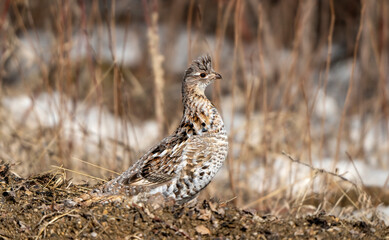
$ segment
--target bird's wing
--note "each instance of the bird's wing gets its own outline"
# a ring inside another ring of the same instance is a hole
[[[184,157],[186,161],[186,165],[184,169],[185,172],[186,170],[186,174],[191,174],[192,171],[196,169],[196,166],[203,166],[205,162],[209,162],[214,152],[214,147],[206,138],[202,137],[199,137],[195,136],[197,137],[192,137],[187,143],[184,149],[183,153],[183,157]]]
[[[166,138],[157,145],[155,146],[139,160],[140,168],[139,166],[139,171],[128,179],[128,184],[136,186],[152,186],[161,184],[171,180],[176,174],[175,171],[180,163],[182,162],[183,152],[188,143],[188,142],[192,141],[188,138],[181,138],[177,136],[171,137]]]
[[[155,186],[169,181],[176,176],[176,172],[180,166],[185,173],[186,174],[191,175],[196,166],[209,167],[203,163],[209,161],[212,156],[212,149],[214,146],[204,139],[197,136],[183,139],[175,136],[164,139],[161,143],[154,147],[139,160],[142,164],[136,174],[131,177],[128,181],[129,185],[140,186]],[[185,161],[185,166],[179,165]]]

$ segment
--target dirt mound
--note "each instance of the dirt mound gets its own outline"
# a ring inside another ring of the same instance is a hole
[[[389,235],[389,230],[383,223],[378,221],[374,226],[362,221],[347,221],[323,213],[299,218],[290,217],[282,219],[272,216],[262,216],[254,211],[238,209],[230,205],[213,201],[204,201],[193,207],[157,207],[150,205],[129,205],[119,203],[80,205],[73,200],[89,192],[92,187],[85,185],[73,185],[60,174],[45,174],[23,179],[10,172],[8,165],[4,164],[0,166],[0,239],[44,238],[57,239],[69,238],[86,239],[92,238],[103,239],[194,239],[202,238],[207,239],[282,239],[286,238],[295,239],[308,239],[313,236],[322,239],[354,239],[358,238],[373,239],[381,239]]]

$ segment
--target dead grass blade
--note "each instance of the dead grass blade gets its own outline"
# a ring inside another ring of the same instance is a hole
[[[65,213],[55,217],[53,219],[46,223],[44,225],[40,230],[38,234],[35,239],[39,239],[41,235],[46,229],[48,226],[54,223],[61,218],[70,214],[76,210],[78,209],[73,209]]]
[[[121,174],[115,171],[113,171],[107,168],[102,167],[98,165],[88,162],[74,156],[71,157],[76,160],[86,164],[92,166],[96,168],[101,169],[108,172],[112,173],[116,175],[120,175]]]
[[[50,166],[52,167],[66,171],[78,174],[79,175],[85,176],[89,178],[93,178],[92,179],[104,182],[107,182],[107,180],[100,178],[92,176],[88,174],[83,173],[78,171],[76,171],[69,169],[53,165]]]

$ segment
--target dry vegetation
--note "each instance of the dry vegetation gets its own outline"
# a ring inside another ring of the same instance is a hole
[[[201,239],[298,239],[314,238],[325,239],[384,239],[389,233],[389,228],[382,222],[376,220],[374,225],[362,220],[346,220],[321,212],[317,212],[308,216],[303,217],[291,215],[283,218],[257,213],[253,209],[245,210],[239,209],[226,202],[210,201],[205,200],[195,206],[168,206],[162,207],[155,203],[149,204],[134,204],[127,201],[107,203],[103,205],[95,202],[90,204],[76,204],[75,200],[84,196],[88,191],[89,185],[74,185],[65,179],[63,174],[44,174],[24,179],[19,178],[10,172],[8,165],[0,165],[0,189],[2,193],[2,206],[0,210],[0,239],[37,239],[41,238],[54,239],[70,238],[75,239]]]
[[[0,3],[0,160],[11,164],[14,172],[23,177],[47,171],[57,172],[76,183],[101,181],[123,171],[151,145],[176,127],[182,110],[180,103],[180,82],[188,61],[206,52],[212,54],[216,70],[223,74],[223,80],[209,88],[207,94],[222,112],[229,133],[230,151],[225,167],[202,195],[201,199],[215,197],[241,208],[253,208],[264,214],[297,217],[310,213],[319,214],[322,210],[343,218],[355,217],[367,224],[377,223],[375,207],[389,204],[388,179],[377,178],[375,186],[363,184],[375,180],[359,178],[352,179],[337,170],[340,163],[347,162],[349,171],[361,172],[360,165],[387,171],[389,167],[389,2],[376,0],[312,1],[230,0],[109,1],[5,0]],[[321,169],[328,161],[333,168]],[[15,99],[20,99],[19,105],[13,104]]]

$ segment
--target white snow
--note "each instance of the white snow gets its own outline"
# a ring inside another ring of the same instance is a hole
[[[322,117],[326,117],[327,120],[329,117],[339,115],[339,107],[335,99],[329,96],[324,93],[323,89],[319,89],[319,90],[316,101],[315,108],[315,112],[318,116]]]
[[[22,122],[26,125],[32,128],[45,127],[55,127],[60,126],[64,136],[77,144],[86,143],[94,143],[89,146],[91,151],[97,151],[95,147],[99,140],[106,140],[115,139],[123,142],[136,149],[145,149],[154,143],[158,134],[158,125],[153,121],[146,121],[139,125],[135,125],[115,117],[105,109],[95,106],[90,107],[82,103],[73,104],[70,100],[56,92],[51,94],[43,93],[35,98],[26,96],[10,97],[3,97],[2,102],[3,106],[10,112],[13,119],[18,122]]]
[[[135,29],[131,28],[126,29],[126,28],[118,26],[110,31],[106,26],[89,30],[87,34],[82,33],[78,33],[73,36],[71,43],[71,57],[75,60],[81,59],[87,57],[89,50],[93,57],[99,56],[102,61],[113,62],[113,55],[118,63],[123,63],[124,66],[133,66],[139,63],[142,57],[141,36]]]
[[[389,225],[389,206],[379,205],[377,208],[378,214],[379,212],[380,217],[385,223],[388,227]]]

